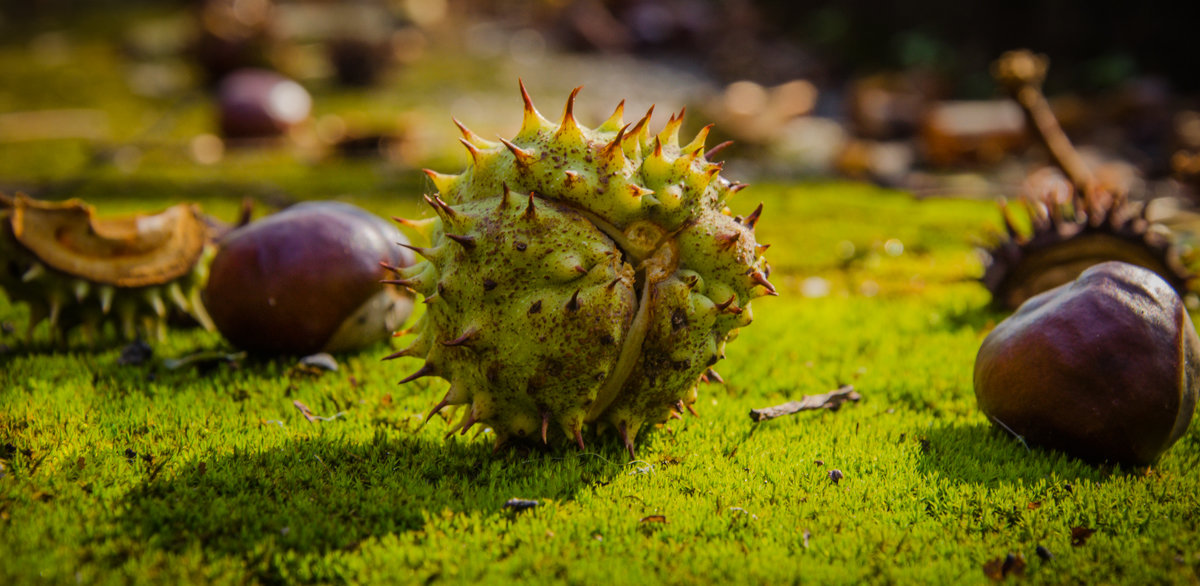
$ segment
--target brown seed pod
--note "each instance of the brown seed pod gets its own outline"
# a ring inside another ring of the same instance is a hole
[[[214,228],[193,204],[178,204],[156,214],[107,219],[96,218],[93,207],[78,200],[45,203],[20,194],[14,197],[0,196],[0,258],[4,263],[0,283],[12,300],[28,303],[31,313],[29,329],[48,318],[57,337],[76,326],[82,326],[87,336],[94,339],[103,323],[115,317],[125,338],[147,335],[162,337],[170,302],[205,326],[210,325],[198,296],[198,287],[204,282]]]
[[[1200,391],[1200,340],[1179,296],[1156,273],[1128,263],[1106,262],[1085,270],[1075,281],[1033,297],[985,338],[974,365],[974,388],[979,407],[994,424],[1032,444],[1059,450],[1089,461],[1107,461],[1130,465],[1143,465],[1151,463],[1186,432]]]
[[[412,253],[394,244],[408,242],[391,224],[355,206],[337,202],[305,202],[232,231],[221,240],[204,293],[205,304],[218,330],[234,345],[245,350],[262,353],[309,354],[320,351],[334,352],[356,349],[388,337],[407,318],[412,309],[412,297],[405,288],[379,282],[387,277],[387,267],[407,266],[413,262]]]
[[[986,251],[988,259],[981,281],[993,295],[993,303],[999,308],[1014,309],[1033,296],[1073,280],[1086,268],[1105,261],[1121,261],[1144,267],[1160,275],[1180,296],[1185,294],[1194,275],[1185,265],[1166,226],[1149,222],[1145,214],[1147,208],[1130,203],[1126,199],[1101,192],[1090,198],[1081,197],[1065,182],[1057,190],[1043,191],[1036,197],[1022,199],[1020,204],[1028,216],[1032,229],[1029,234],[1021,231],[1010,207],[1005,202],[1000,204],[1007,235]]]
[[[220,128],[223,136],[228,139],[267,139],[281,137],[310,118],[312,106],[312,97],[300,84],[273,71],[262,69],[243,69],[232,72],[223,79],[217,89]]]

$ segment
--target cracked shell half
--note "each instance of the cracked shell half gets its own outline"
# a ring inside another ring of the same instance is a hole
[[[1020,223],[1009,205],[1000,203],[1006,235],[985,252],[987,260],[981,282],[991,291],[995,307],[1013,310],[1033,296],[1074,280],[1088,267],[1108,261],[1121,261],[1146,268],[1161,276],[1181,297],[1189,292],[1194,276],[1182,257],[1171,233],[1165,226],[1149,221],[1146,216],[1147,205],[1138,206],[1121,196],[1098,190],[1089,196],[1081,195],[1063,180],[1040,183],[1043,188],[1022,198],[1020,204],[1029,219],[1031,230],[1025,233],[1018,227]]]
[[[96,218],[93,207],[80,201],[44,202],[19,194],[13,197],[0,195],[0,285],[12,301],[28,303],[30,314],[27,337],[39,322],[49,320],[54,338],[62,340],[66,332],[78,326],[92,342],[110,322],[126,340],[141,336],[162,339],[172,306],[211,330],[211,323],[198,296],[207,275],[207,263],[213,253],[212,240],[215,229],[192,204],[178,204],[158,213],[107,219]]]

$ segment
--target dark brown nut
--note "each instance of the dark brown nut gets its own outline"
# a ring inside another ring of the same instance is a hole
[[[219,332],[238,348],[257,353],[308,354],[320,351],[335,352],[360,348],[388,337],[412,313],[412,296],[404,289],[379,282],[388,276],[381,263],[402,267],[413,263],[412,253],[396,244],[408,242],[393,225],[355,206],[337,202],[305,202],[230,232],[220,242],[220,248],[213,261],[203,301]]]
[[[312,101],[310,94],[298,83],[272,71],[260,69],[242,69],[229,74],[220,83],[218,90],[219,121],[222,134],[225,138],[238,139],[268,138],[279,137],[308,119],[311,113]]]
[[[1028,299],[1013,315],[999,324],[985,339],[975,362],[974,385],[979,408],[997,425],[1033,444],[1062,451],[1088,461],[1140,465],[1150,464],[1186,432],[1194,411],[1200,386],[1200,340],[1179,296],[1160,276],[1142,267],[1115,261],[1098,264],[1082,272],[1076,280]]]

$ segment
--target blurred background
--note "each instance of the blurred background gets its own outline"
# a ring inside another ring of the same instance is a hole
[[[628,122],[655,105],[654,129],[686,106],[685,133],[716,122],[710,145],[733,140],[720,154],[731,176],[743,181],[852,179],[872,182],[926,196],[991,197],[1016,194],[1031,171],[1049,164],[1048,154],[1028,128],[1023,114],[991,78],[990,64],[1007,49],[1028,48],[1050,58],[1044,89],[1053,112],[1089,164],[1113,174],[1134,198],[1169,196],[1191,203],[1200,172],[1200,88],[1187,42],[1197,24],[1182,8],[1143,3],[924,0],[910,3],[678,0],[203,0],[142,2],[106,0],[3,0],[0,4],[0,189],[56,198],[112,190],[201,194],[220,184],[233,194],[285,198],[329,197],[355,192],[421,193],[424,166],[452,172],[466,163],[451,116],[486,138],[511,135],[520,124],[519,77],[544,115],[556,120],[571,88],[583,85],[576,112],[583,124],[598,125],[624,99]]]

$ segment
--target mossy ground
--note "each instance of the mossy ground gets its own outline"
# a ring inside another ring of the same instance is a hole
[[[166,370],[157,359],[223,346],[215,334],[181,330],[156,347],[156,359],[143,366],[118,365],[119,346],[51,348],[40,329],[31,348],[9,334],[0,374],[0,530],[0,573],[5,580],[298,581],[498,581],[512,579],[579,582],[986,581],[982,565],[1009,552],[1026,556],[1026,578],[1039,582],[1192,582],[1200,578],[1200,494],[1195,473],[1200,457],[1200,433],[1194,428],[1150,470],[1124,470],[1090,465],[1024,446],[990,427],[975,407],[970,381],[974,354],[989,325],[1004,316],[988,311],[967,236],[993,222],[991,205],[957,201],[914,201],[905,196],[849,185],[787,187],[761,185],[742,195],[767,202],[759,233],[772,247],[782,296],[756,302],[756,323],[742,331],[719,368],[728,383],[705,386],[696,417],[689,416],[643,438],[636,461],[629,463],[615,437],[590,437],[587,453],[565,448],[504,451],[493,456],[488,438],[443,440],[441,419],[419,429],[422,413],[441,395],[443,382],[394,384],[418,363],[380,363],[384,345],[342,358],[340,371],[315,377],[291,368],[291,360],[247,360],[239,367]],[[827,390],[851,382],[864,398],[836,412],[811,412],[755,424],[748,410]],[[334,421],[309,423],[292,404],[297,399],[322,415],[345,413]],[[830,295],[805,299],[803,279],[824,278]],[[539,507],[517,514],[502,506],[510,497],[537,499]],[[24,308],[0,304],[0,319],[22,325]],[[1075,527],[1097,530],[1085,544],[1071,545]],[[895,257],[884,249],[892,238],[905,246]],[[1033,553],[1040,544],[1055,556],[1046,562]],[[860,252],[848,262],[842,238]],[[836,485],[827,475],[836,468],[845,475]]]
[[[1147,470],[1096,466],[1025,446],[991,427],[975,407],[971,379],[974,354],[990,326],[1005,316],[988,309],[973,245],[1000,225],[993,204],[966,200],[924,200],[855,184],[757,184],[734,199],[736,213],[766,203],[758,234],[769,250],[780,296],[754,302],[756,321],[728,346],[728,359],[716,366],[728,383],[703,386],[698,412],[643,437],[632,463],[614,436],[587,436],[587,452],[565,447],[507,450],[493,455],[488,437],[442,439],[447,423],[440,418],[421,428],[422,416],[444,391],[441,380],[395,385],[418,361],[379,362],[387,344],[340,358],[341,370],[317,376],[293,368],[293,360],[273,359],[169,370],[161,360],[226,346],[215,333],[175,329],[145,365],[121,365],[119,341],[88,348],[74,336],[65,348],[53,346],[43,326],[29,344],[20,337],[28,312],[0,295],[0,321],[16,328],[0,335],[0,583],[133,582],[176,583],[380,582],[759,583],[984,583],[986,563],[1023,555],[1030,583],[1196,583],[1200,578],[1200,425]],[[338,196],[385,215],[420,215],[418,172],[362,162],[300,160],[280,150],[232,154],[216,166],[198,168],[150,148],[134,173],[89,163],[91,147],[72,141],[0,146],[3,182],[48,187],[48,195],[85,197],[106,213],[156,209],[185,197],[230,220],[242,196],[282,192],[302,198]],[[835,412],[817,411],[754,424],[747,411],[831,389],[852,383],[864,398]],[[5,70],[28,71],[12,48],[0,53]],[[21,91],[7,89],[5,108],[32,107]],[[538,506],[520,513],[503,506],[511,498],[537,499]],[[292,403],[301,402],[332,421],[309,423]]]

